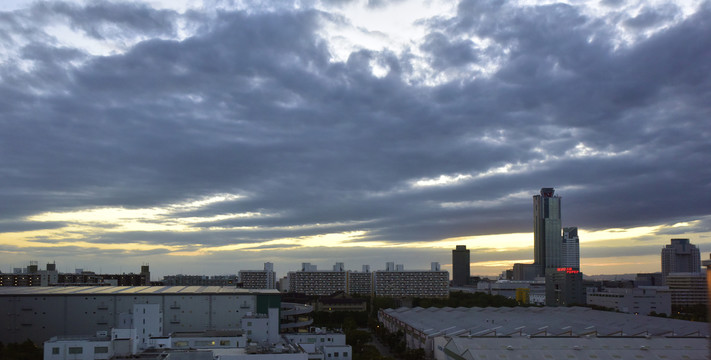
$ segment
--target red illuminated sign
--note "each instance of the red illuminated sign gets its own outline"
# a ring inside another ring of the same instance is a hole
[[[569,274],[575,274],[579,273],[579,270],[574,270],[573,268],[569,267],[562,267],[555,269],[559,272],[565,272]]]

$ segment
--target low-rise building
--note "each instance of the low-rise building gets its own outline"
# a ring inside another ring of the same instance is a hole
[[[671,293],[668,287],[641,287],[639,288],[608,288],[601,291],[596,291],[588,292],[586,298],[587,304],[613,309],[620,312],[627,313],[647,315],[651,313],[671,315],[671,305],[672,307]]]
[[[349,311],[362,312],[367,311],[367,300],[364,298],[354,298],[342,292],[341,292],[327,296],[321,296],[317,298],[314,305],[316,311],[336,312],[339,311]]]

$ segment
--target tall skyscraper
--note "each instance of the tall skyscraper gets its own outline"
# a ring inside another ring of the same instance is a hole
[[[556,268],[562,266],[562,240],[561,233],[562,229],[561,218],[561,204],[559,196],[554,196],[554,188],[542,188],[539,195],[533,196],[534,218],[534,263],[538,265],[544,271],[548,268]]]
[[[579,269],[580,267],[579,244],[579,238],[577,232],[578,231],[577,227],[567,227],[563,229],[562,248],[562,262],[561,267],[568,267],[580,270]]]
[[[467,284],[470,276],[470,250],[466,249],[466,245],[457,245],[456,249],[452,250],[452,262],[453,266],[452,271],[453,275],[452,286],[463,286]]]
[[[662,249],[661,255],[662,269],[662,275],[665,279],[669,273],[697,273],[701,272],[701,267],[700,252],[697,246],[691,244],[689,239],[671,239],[671,243]]]

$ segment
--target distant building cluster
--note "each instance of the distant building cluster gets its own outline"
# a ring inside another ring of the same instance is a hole
[[[149,265],[142,265],[140,273],[116,274],[99,274],[81,269],[76,269],[74,273],[61,273],[57,271],[55,263],[47,263],[45,270],[40,270],[37,261],[31,261],[29,265],[25,268],[15,268],[12,274],[0,273],[0,286],[13,286],[17,287],[42,286],[147,286],[151,284]]]
[[[534,243],[534,264],[516,263],[512,269],[504,272],[503,279],[517,281],[517,289],[521,289],[516,296],[523,303],[529,303],[536,304],[542,301],[547,305],[554,306],[563,306],[575,304],[585,304],[585,291],[580,264],[579,240],[577,227],[562,227],[561,216],[561,198],[555,194],[554,188],[542,188],[539,195],[533,196]],[[459,287],[469,285],[474,285],[470,275],[470,254],[465,245],[458,245],[452,252],[453,276],[452,286]],[[544,284],[545,294],[540,294],[541,288],[533,283]],[[485,283],[489,288],[491,293],[491,286]]]
[[[661,250],[661,273],[638,274],[636,280],[628,283],[597,284],[593,281],[584,281],[580,266],[579,236],[577,227],[562,227],[561,216],[561,199],[552,188],[542,188],[539,195],[533,196],[534,244],[534,264],[514,264],[513,269],[505,271],[497,281],[470,276],[470,252],[465,245],[457,245],[452,252],[452,286],[462,291],[484,292],[516,299],[520,304],[533,304],[553,306],[561,305],[584,304],[613,309],[624,313],[643,314],[671,314],[672,306],[707,304],[706,274],[701,271],[700,250],[687,239],[674,239]]]

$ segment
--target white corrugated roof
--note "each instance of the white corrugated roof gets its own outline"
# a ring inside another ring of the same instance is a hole
[[[497,335],[514,333],[523,335],[554,336],[559,335],[578,336],[588,334],[596,334],[600,336],[636,336],[647,335],[656,336],[667,335],[685,336],[691,334],[705,336],[709,336],[709,324],[705,323],[629,314],[593,310],[589,308],[579,307],[518,307],[514,308],[476,308],[460,309],[444,308],[412,309],[404,308],[383,310],[388,314],[420,331],[430,330],[426,333],[437,333],[445,330],[449,333],[464,329],[472,333],[484,332],[488,330],[496,330]]]

